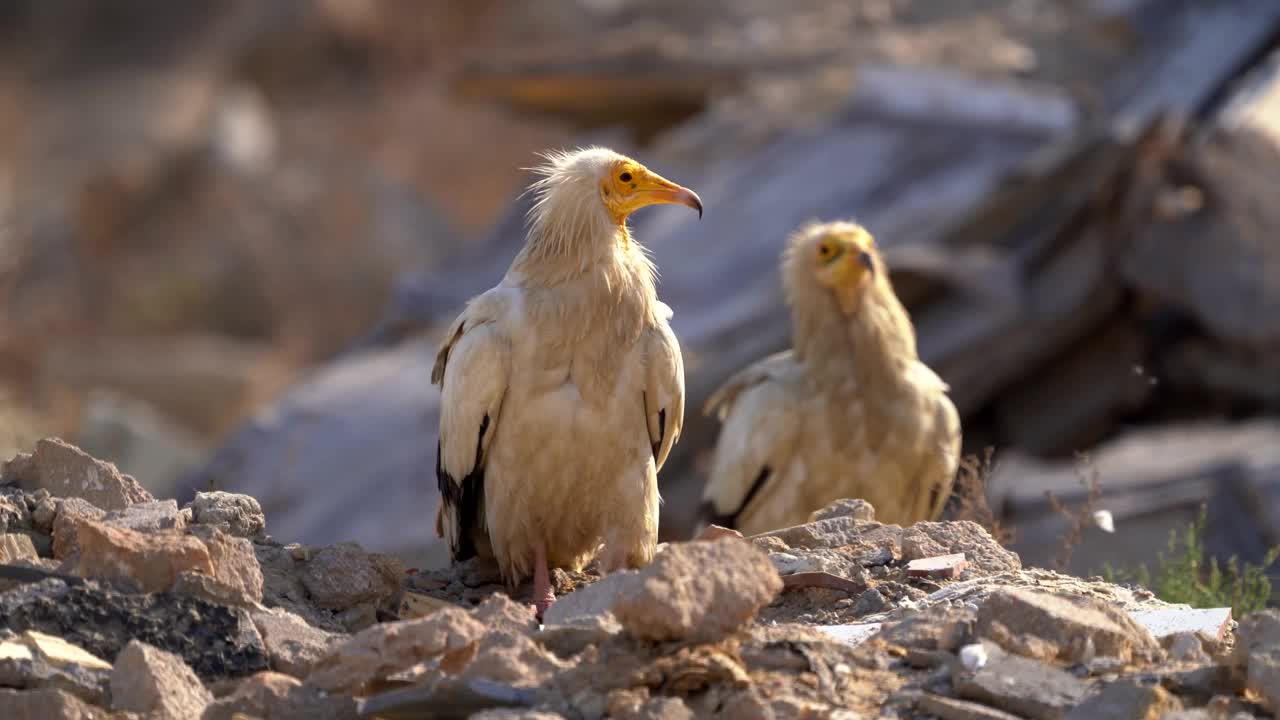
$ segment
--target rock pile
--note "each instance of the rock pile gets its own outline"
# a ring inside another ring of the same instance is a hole
[[[600,577],[593,572],[555,574],[561,597],[539,625],[519,588],[510,597],[492,570],[474,562],[433,572],[406,571],[396,559],[366,552],[353,543],[308,548],[272,540],[259,504],[246,495],[202,493],[186,507],[153,498],[129,476],[61,441],[46,439],[0,472],[0,718],[264,718],[783,718],[798,717],[1077,718],[1224,718],[1280,711],[1280,613],[1268,611],[1245,617],[1233,634],[1229,611],[1192,611],[1163,603],[1144,591],[1029,569],[973,523],[920,523],[907,529],[877,523],[870,505],[842,500],[803,525],[745,539],[730,535],[665,545],[649,567]]]

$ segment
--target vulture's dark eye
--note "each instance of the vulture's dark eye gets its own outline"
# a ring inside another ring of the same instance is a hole
[[[623,172],[619,177],[619,181],[626,183],[631,181],[632,177],[631,173],[627,172]]]

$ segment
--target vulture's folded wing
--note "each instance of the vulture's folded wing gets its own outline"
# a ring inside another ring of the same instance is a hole
[[[484,468],[488,447],[494,437],[510,373],[511,351],[503,320],[508,304],[506,296],[500,291],[491,291],[473,299],[448,331],[432,372],[432,381],[441,385],[440,420],[437,459],[437,479],[441,496],[436,532],[448,541],[452,560],[461,561],[477,554],[477,544],[487,537],[484,525]]]
[[[660,470],[680,435],[683,424],[685,400],[685,386],[683,362],[677,338],[663,317],[663,321],[647,332],[645,347],[646,367],[646,385],[643,397],[649,434],[657,469]],[[665,310],[666,317],[670,317],[670,310]]]
[[[709,400],[706,411],[719,410],[723,423],[715,451],[709,480],[704,490],[704,499],[713,505],[717,514],[728,519],[736,518],[774,474],[783,472],[796,454],[804,409],[796,392],[801,372],[790,351],[768,357],[731,377]]]

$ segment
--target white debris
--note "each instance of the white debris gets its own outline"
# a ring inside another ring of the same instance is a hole
[[[1114,519],[1110,510],[1096,510],[1092,516],[1097,527],[1106,532],[1110,533],[1114,533]]]
[[[973,643],[960,648],[959,655],[961,662],[966,669],[970,671],[976,671],[985,666],[988,660],[988,656],[984,646],[980,643]]]

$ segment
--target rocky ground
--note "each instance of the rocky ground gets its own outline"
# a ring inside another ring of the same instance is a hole
[[[59,440],[47,438],[3,466],[0,484],[0,718],[65,718],[650,718],[935,717],[950,720],[1013,718],[1253,718],[1280,709],[1280,612],[1267,610],[1234,622],[1225,610],[1196,611],[1163,603],[1142,590],[1029,569],[973,522],[920,523],[907,529],[875,522],[873,509],[860,501],[839,501],[803,525],[746,539],[731,536],[665,545],[648,568],[609,575],[556,573],[559,600],[540,624],[524,602],[526,586],[508,595],[492,571],[475,564],[423,574],[351,543],[309,548],[272,539],[257,500],[240,494],[203,493],[185,507],[152,497],[135,479]]]

